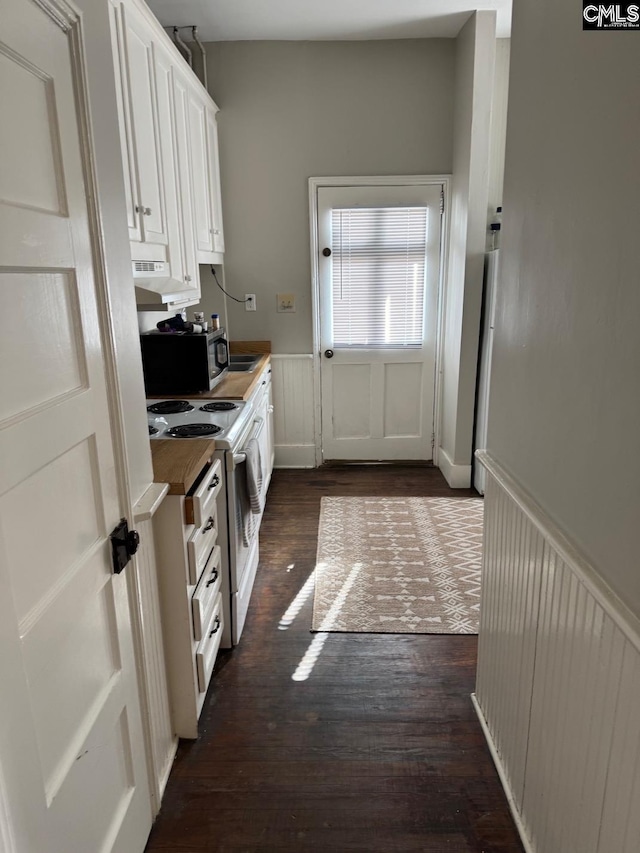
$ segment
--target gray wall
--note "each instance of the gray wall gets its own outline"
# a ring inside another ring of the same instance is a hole
[[[225,259],[226,288],[237,297],[249,291],[257,294],[257,311],[253,315],[227,299],[231,337],[237,339],[271,339],[275,352],[311,352],[312,340],[308,202],[308,178],[312,176],[448,173],[452,170],[455,39],[360,42],[223,42],[207,44],[210,91],[219,108],[220,155],[226,252]],[[202,268],[203,292],[202,307],[206,312],[223,311],[223,301],[207,269]],[[297,314],[276,314],[277,292],[294,292],[297,303]]]
[[[488,449],[559,524],[635,614],[640,616],[640,576],[638,553],[640,458],[640,258],[638,250],[638,224],[640,220],[640,115],[637,91],[640,63],[637,37],[626,32],[582,32],[580,9],[567,0],[522,0],[514,9],[505,175],[502,266],[492,375]]]
[[[451,224],[444,326],[442,414],[439,463],[451,486],[466,486],[470,484],[470,471],[479,329],[481,308],[489,178],[490,130],[496,43],[495,35],[496,13],[491,10],[475,12],[461,31],[456,41],[455,107]]]

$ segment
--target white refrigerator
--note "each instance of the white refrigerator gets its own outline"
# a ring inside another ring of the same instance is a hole
[[[474,449],[486,449],[491,362],[495,319],[497,281],[498,275],[500,250],[496,249],[486,253],[485,258],[484,292],[483,297],[483,319],[479,357],[476,408],[476,419]],[[474,480],[473,484],[477,491],[484,495],[486,473],[484,468],[476,461],[474,465]]]

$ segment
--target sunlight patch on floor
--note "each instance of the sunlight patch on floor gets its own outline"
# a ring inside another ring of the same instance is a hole
[[[293,681],[304,681],[308,679],[320,655],[336,619],[342,608],[350,590],[363,567],[363,563],[356,563],[351,570],[344,583],[337,594],[333,603],[315,636],[298,666],[292,676]],[[315,573],[322,568],[322,564],[318,564],[309,579],[315,578]]]
[[[294,621],[314,589],[315,581],[315,574],[316,570],[314,569],[281,618],[278,627],[279,630],[287,630]]]

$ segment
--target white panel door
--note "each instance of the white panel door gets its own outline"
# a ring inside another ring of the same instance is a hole
[[[324,460],[430,460],[432,455],[438,287],[440,274],[441,184],[417,186],[347,186],[318,188],[318,229],[320,304],[322,451]],[[408,224],[405,232],[396,220],[405,210]],[[407,241],[417,239],[416,248],[409,255]],[[422,264],[416,262],[416,251],[422,255]],[[394,225],[384,225],[391,218]]]
[[[82,98],[84,90],[80,30],[67,4],[57,11],[54,0],[39,4],[25,0],[5,0],[0,46],[0,102],[4,111],[0,129],[0,297],[5,308],[0,317],[0,583],[0,776],[7,826],[0,831],[14,853],[140,853],[152,824],[132,642],[126,574],[112,575],[109,534],[121,515],[104,369],[102,334],[93,264],[96,246],[88,213],[83,154],[89,142]]]

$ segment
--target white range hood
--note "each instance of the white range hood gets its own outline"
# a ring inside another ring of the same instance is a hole
[[[132,269],[136,293],[136,302],[139,309],[143,307],[147,310],[161,310],[177,303],[200,300],[198,290],[190,283],[171,276],[170,263],[164,260],[151,260],[141,259],[132,261]]]

